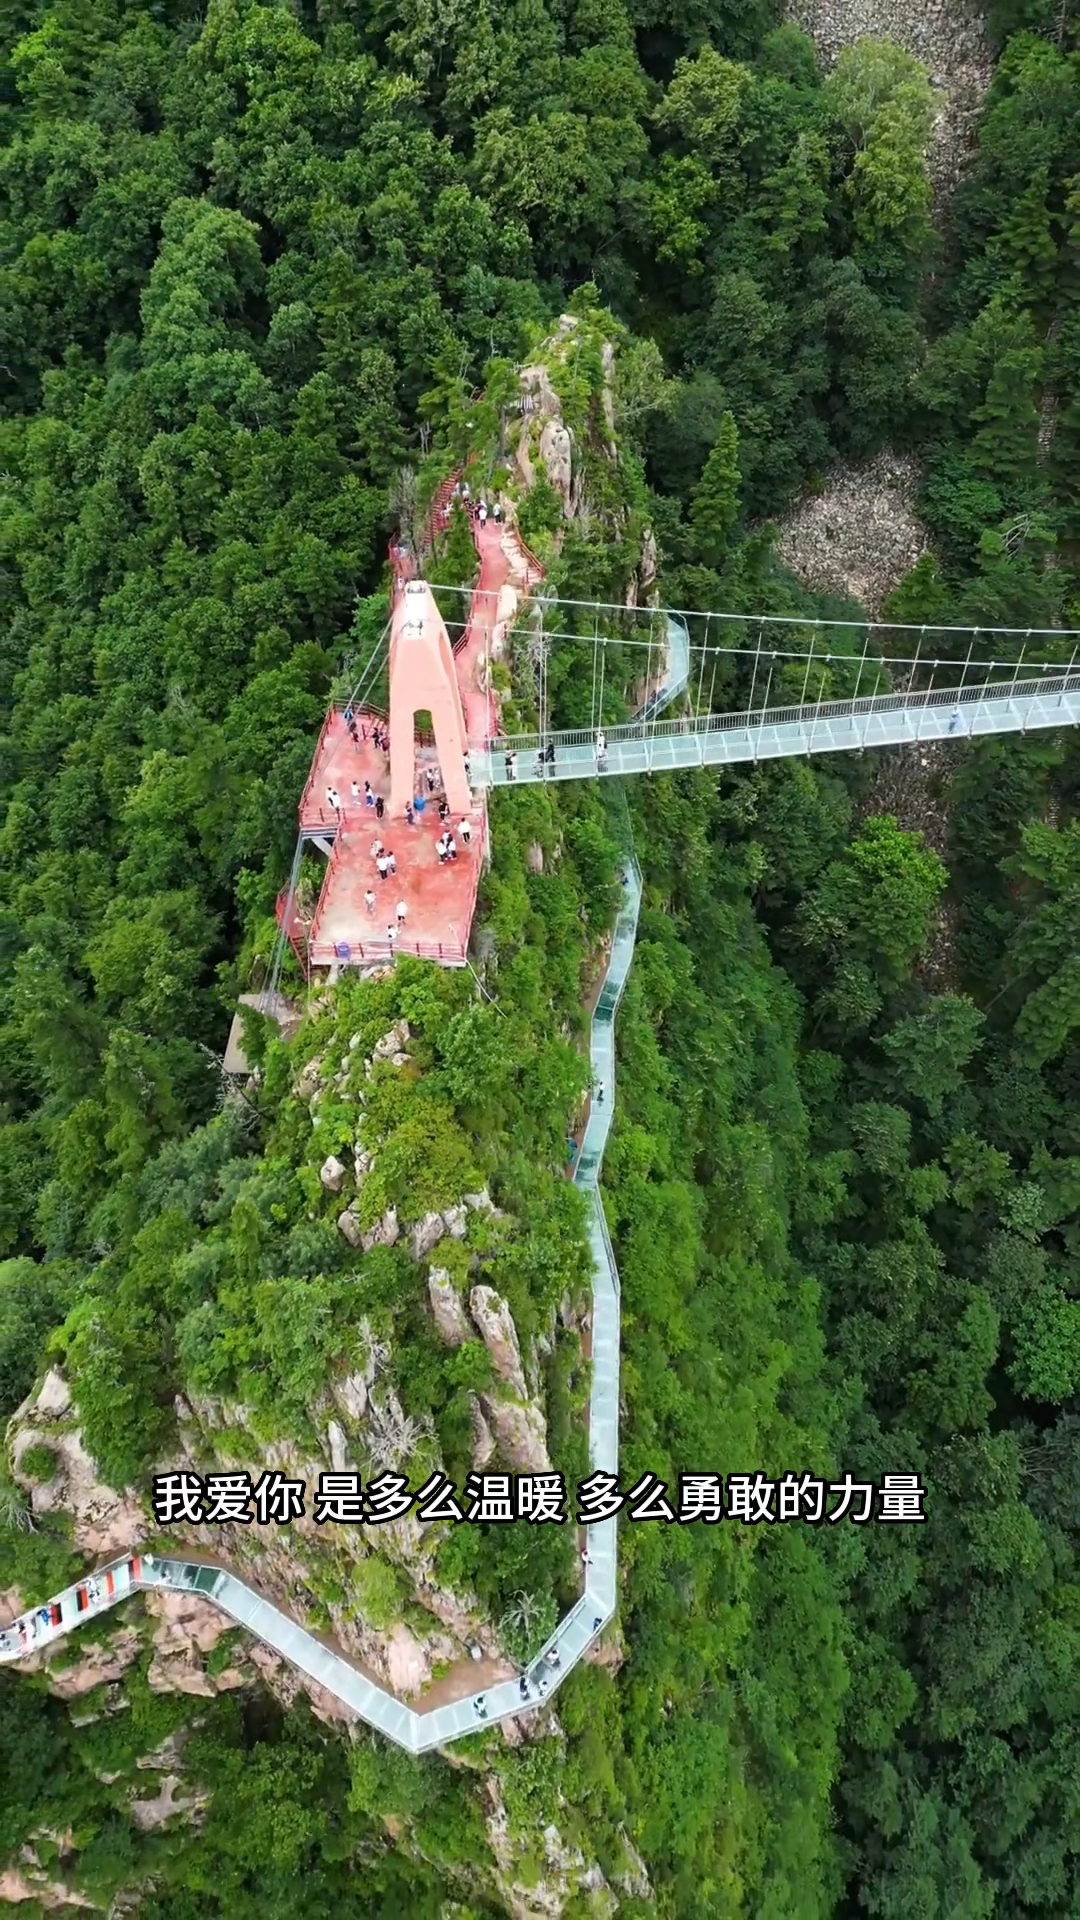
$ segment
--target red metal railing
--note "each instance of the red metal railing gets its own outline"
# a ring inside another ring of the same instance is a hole
[[[467,949],[461,942],[413,941],[406,938],[395,938],[393,942],[385,938],[348,942],[312,942],[308,948],[310,965],[330,965],[336,960],[345,965],[360,961],[372,964],[391,959],[394,955],[404,953],[445,963],[466,963]]]
[[[432,498],[427,519],[420,534],[418,551],[400,544],[400,533],[390,540],[388,553],[393,579],[393,592],[395,596],[404,583],[416,575],[417,560],[427,556],[432,551],[442,512],[452,497],[463,470],[458,467],[439,486]]]
[[[544,569],[532,551],[524,541],[516,524],[509,524],[508,528],[526,564],[526,570],[529,587],[540,582],[544,577]],[[535,579],[529,578],[530,575],[535,575]]]
[[[301,797],[299,810],[301,821],[304,819],[307,802],[314,786],[317,768],[325,739],[337,713],[336,705],[330,704],[323,721],[316,747],[312,760],[309,776]]]
[[[276,917],[278,924],[286,934],[298,962],[306,977],[310,976],[307,954],[307,927],[297,912],[294,899],[292,915],[287,926],[285,918],[289,903],[289,894],[287,888],[279,894],[276,904]]]

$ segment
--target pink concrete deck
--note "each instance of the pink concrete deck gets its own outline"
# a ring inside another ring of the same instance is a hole
[[[358,747],[352,743],[341,710],[331,709],[324,724],[300,807],[300,823],[307,833],[325,832],[334,843],[319,902],[306,938],[309,965],[322,966],[384,960],[391,951],[387,928],[395,928],[393,948],[461,966],[466,957],[487,830],[486,804],[480,795],[469,814],[473,839],[468,847],[461,841],[461,812],[451,813],[446,823],[457,841],[458,859],[440,867],[435,844],[443,829],[437,810],[442,785],[429,797],[425,771],[439,767],[434,747],[416,745],[414,792],[424,792],[428,805],[410,828],[403,814],[390,812],[390,756],[372,743],[373,712],[357,708],[355,718],[362,737]],[[453,657],[469,742],[478,745],[498,729],[498,707],[491,688],[485,686],[498,622],[500,592],[513,571],[503,545],[514,533],[490,519],[482,529],[473,517],[473,533],[481,565],[465,631]],[[396,856],[397,873],[380,882],[371,848],[377,838]],[[354,781],[362,797],[365,780],[386,806],[383,820],[351,792]],[[395,565],[395,598],[399,596],[412,567]],[[328,803],[327,788],[335,787],[342,803],[340,815]],[[397,928],[396,909],[400,901],[406,908],[404,925]],[[369,888],[377,898],[370,914],[364,897]]]
[[[509,579],[511,568],[503,549],[502,538],[505,528],[489,519],[483,529],[473,518],[473,535],[480,559],[479,572],[471,603],[465,632],[455,652],[455,663],[465,716],[467,737],[470,744],[479,745],[498,730],[498,704],[490,687],[485,691],[482,681],[489,668],[497,618],[499,592]]]
[[[447,823],[458,844],[458,859],[440,867],[435,844],[443,828],[433,804],[428,806],[412,828],[403,819],[392,826],[388,817],[380,824],[371,813],[349,812],[339,830],[310,935],[309,958],[314,965],[385,959],[389,954],[388,926],[395,929],[394,949],[460,965],[465,961],[483,853],[486,821],[481,808],[472,816],[472,846],[462,844],[459,817],[451,815]],[[377,837],[396,858],[397,872],[380,881],[372,848]],[[405,923],[398,931],[395,912],[399,901],[407,907]],[[364,899],[369,888],[377,896],[374,911],[369,914]]]

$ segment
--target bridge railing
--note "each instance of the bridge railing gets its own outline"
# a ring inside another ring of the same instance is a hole
[[[326,737],[337,716],[337,707],[332,703],[328,708],[321,727],[315,751],[312,757],[311,768],[299,803],[299,817],[303,823],[306,810],[310,812],[309,803],[314,791],[316,774]]]
[[[402,954],[464,965],[467,955],[466,945],[459,941],[417,941],[402,937],[391,941],[384,937],[357,941],[311,941],[308,947],[309,965],[332,965],[336,960],[340,965],[390,963],[396,955]]]
[[[697,734],[771,726],[777,726],[908,711],[976,705],[988,699],[1020,701],[1080,690],[1080,670],[1044,673],[1040,678],[973,683],[966,686],[835,699],[799,705],[700,715],[689,713],[667,720],[640,719],[603,728],[608,745],[624,741],[673,737],[690,732]],[[537,752],[543,744],[557,743],[560,748],[597,747],[597,728],[494,737],[485,743],[485,750],[494,754]]]

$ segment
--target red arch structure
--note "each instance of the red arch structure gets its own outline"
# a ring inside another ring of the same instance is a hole
[[[465,627],[455,646],[421,569],[449,512],[459,476],[452,475],[436,494],[420,554],[398,539],[389,548],[394,583],[391,621],[389,717],[367,706],[351,715],[358,739],[350,733],[345,710],[331,706],[323,725],[299,809],[301,833],[330,853],[319,899],[310,921],[304,922],[282,894],[277,914],[306,970],[376,964],[402,951],[454,966],[465,965],[488,829],[486,795],[470,788],[467,754],[499,731],[491,671],[515,602],[504,593],[512,580],[521,596],[543,579],[542,569],[510,524],[489,519],[482,525],[473,505],[468,508],[480,566]],[[374,850],[377,842],[394,855],[396,871],[380,879]],[[445,828],[454,835],[456,859],[440,862],[437,843]],[[432,734],[416,734],[416,714],[431,713]],[[438,814],[441,801],[449,810],[444,823]],[[378,744],[389,730],[389,751]]]

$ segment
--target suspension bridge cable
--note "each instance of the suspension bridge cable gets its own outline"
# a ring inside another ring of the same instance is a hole
[[[710,619],[738,625],[749,617],[759,619],[764,625],[842,630],[919,633],[926,630],[926,623],[911,622],[851,620],[808,615],[749,614],[712,609],[709,614]],[[1046,628],[1019,629],[982,625],[953,625],[932,624],[930,630],[935,633],[968,635],[972,633],[993,636],[1066,639],[1080,643],[1080,629]],[[624,617],[629,610],[623,605],[558,596],[557,604],[598,614],[608,613]],[[701,610],[665,608],[648,610],[674,615],[685,622],[701,616]],[[471,594],[472,588],[440,585],[440,593]],[[560,637],[580,639],[580,635],[568,634]],[[963,664],[959,660],[942,664]],[[749,651],[736,648],[731,651]]]
[[[275,941],[267,985],[264,991],[261,1011],[268,1012],[278,991],[285,950],[293,915],[303,853],[305,836],[302,831],[298,836],[290,873],[285,908]]]

